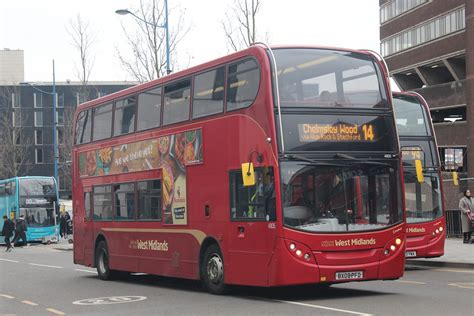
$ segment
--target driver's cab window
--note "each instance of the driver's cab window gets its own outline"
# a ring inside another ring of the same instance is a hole
[[[234,220],[260,220],[275,221],[275,191],[273,169],[267,167],[265,168],[255,168],[255,184],[251,186],[244,186],[243,183],[242,174],[241,170],[232,171],[230,174],[230,197],[231,219]]]

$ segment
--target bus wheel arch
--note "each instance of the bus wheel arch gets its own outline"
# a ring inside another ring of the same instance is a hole
[[[200,277],[205,287],[210,293],[219,295],[225,293],[227,289],[224,280],[224,259],[221,248],[219,244],[215,239],[211,238],[207,238],[203,243],[201,247],[199,259],[199,263]]]

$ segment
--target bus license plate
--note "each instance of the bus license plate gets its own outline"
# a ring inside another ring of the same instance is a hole
[[[416,257],[416,251],[406,251],[405,253],[405,257]]]
[[[363,277],[363,271],[353,271],[349,272],[336,272],[335,280],[341,280],[358,279],[362,279]]]

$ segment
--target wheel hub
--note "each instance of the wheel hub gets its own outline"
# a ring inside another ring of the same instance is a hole
[[[222,280],[223,276],[223,264],[222,260],[219,255],[215,254],[213,254],[211,258],[209,260],[207,266],[207,271],[208,277],[210,281],[216,284],[220,282]]]

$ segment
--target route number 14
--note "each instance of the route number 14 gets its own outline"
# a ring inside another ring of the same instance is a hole
[[[374,138],[373,127],[374,126],[370,124],[368,125],[366,124],[362,126],[362,128],[364,135],[364,140],[368,140],[372,141]]]

